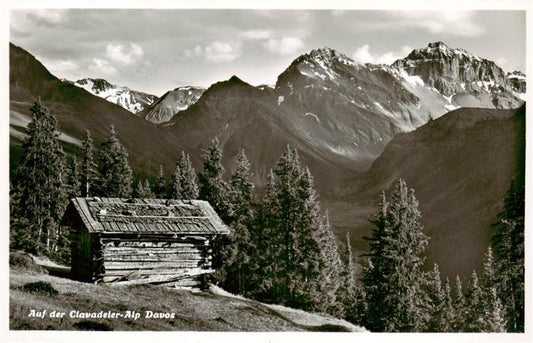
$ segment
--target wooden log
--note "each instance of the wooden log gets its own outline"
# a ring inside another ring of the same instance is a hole
[[[207,250],[186,248],[142,248],[138,249],[134,248],[106,248],[103,252],[105,256],[118,255],[145,254],[149,255],[150,254],[212,254],[212,249]]]
[[[126,275],[135,273],[142,276],[153,275],[179,275],[198,274],[196,275],[205,274],[209,274],[215,272],[215,269],[205,268],[178,268],[156,269],[145,269],[137,270],[139,269],[121,270],[108,270],[100,276],[105,277],[123,277]]]
[[[185,267],[196,267],[201,265],[203,261],[195,260],[193,261],[180,261],[180,263],[172,262],[114,262],[104,261],[104,266],[105,270],[128,269],[145,269],[166,268],[170,268],[178,266]]]
[[[146,242],[142,241],[138,242],[128,241],[119,241],[115,242],[102,242],[106,248],[134,247],[132,248],[158,248],[185,247],[192,248],[194,247],[203,248],[203,243],[185,242],[150,242],[152,241]]]
[[[204,273],[189,273],[191,274],[173,275],[151,275],[147,277],[137,277],[137,278],[125,281],[114,281],[111,285],[122,285],[145,284],[163,284],[172,283],[178,285],[196,285],[200,282],[194,278]]]
[[[205,261],[212,260],[211,256],[204,257],[200,255],[196,254],[182,254],[178,255],[174,254],[170,255],[163,255],[156,254],[152,255],[119,255],[107,256],[103,261],[112,262],[144,262],[142,261],[151,262],[156,262],[161,261],[174,262],[179,263],[183,261],[185,262],[190,261]]]
[[[124,244],[138,244],[159,245],[157,246],[172,244],[193,244],[202,245],[209,241],[208,238],[204,238],[200,236],[196,237],[190,236],[186,237],[175,235],[175,237],[171,236],[165,237],[147,237],[140,234],[135,235],[137,236],[118,238],[103,238],[103,243],[107,245]]]

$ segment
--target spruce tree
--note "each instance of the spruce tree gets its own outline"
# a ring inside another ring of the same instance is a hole
[[[97,172],[97,167],[93,155],[93,141],[90,134],[90,130],[87,130],[82,143],[82,150],[81,169],[80,173],[81,191],[81,197],[87,197],[93,195],[93,189],[95,184],[98,177]]]
[[[230,224],[231,212],[228,196],[229,190],[229,186],[223,178],[224,168],[222,164],[222,150],[220,149],[218,139],[214,139],[211,145],[206,148],[203,152],[203,170],[198,174],[199,184],[199,199],[208,201],[217,213],[226,224]]]
[[[446,278],[446,282],[444,288],[444,296],[442,309],[441,316],[439,319],[439,332],[450,332],[454,331],[453,325],[455,320],[455,312],[454,305],[451,293],[451,287],[450,282],[448,278]]]
[[[459,276],[457,274],[455,282],[455,295],[453,300],[454,314],[454,320],[452,326],[452,330],[455,332],[464,332],[466,330],[464,321],[466,312],[466,303],[463,292],[462,282]]]
[[[464,316],[465,330],[467,332],[479,332],[483,329],[484,299],[484,293],[482,288],[479,284],[479,280],[477,274],[474,269],[471,275],[465,297],[465,318]]]
[[[432,271],[427,274],[427,298],[429,301],[427,305],[429,312],[429,319],[427,331],[432,332],[440,332],[444,331],[441,325],[443,324],[441,321],[445,314],[446,308],[445,300],[446,296],[445,291],[442,286],[438,265],[435,263]]]
[[[512,332],[524,332],[524,311],[525,307],[524,298],[524,293],[525,289],[524,282],[525,263],[524,254],[524,233],[525,197],[524,178],[521,177],[511,183],[504,200],[504,209],[499,215],[499,219],[498,224],[494,225],[495,231],[492,244],[494,251],[500,283],[499,296],[504,302],[507,312],[506,318],[507,322],[507,331]]]
[[[342,279],[342,284],[340,289],[339,298],[343,306],[345,312],[344,314],[344,318],[353,323],[357,323],[358,317],[356,308],[357,304],[356,300],[357,292],[356,275],[355,264],[353,256],[349,233],[346,233],[346,250],[343,261],[343,270],[341,275]]]
[[[506,312],[504,307],[500,299],[497,294],[496,287],[493,286],[485,296],[485,301],[483,309],[484,310],[483,317],[484,321],[483,322],[482,331],[487,332],[506,332]]]
[[[338,249],[335,236],[329,221],[329,216],[321,216],[318,229],[315,233],[317,242],[320,250],[320,272],[317,281],[314,297],[323,299],[314,307],[320,312],[328,313],[341,319],[345,314],[345,309],[339,297],[343,283],[342,275],[343,271],[343,264]]]
[[[198,199],[198,187],[196,183],[196,172],[191,162],[189,155],[182,151],[181,157],[177,164],[173,182],[172,187],[172,197],[176,199]]]
[[[492,288],[497,288],[499,285],[498,278],[496,274],[496,267],[493,253],[491,247],[489,247],[485,256],[483,263],[483,284],[484,290],[487,294],[490,293]]]
[[[68,165],[66,179],[66,188],[65,192],[66,192],[67,199],[71,199],[77,197],[81,195],[81,186],[79,169],[76,156],[73,156]]]
[[[506,312],[497,291],[501,286],[498,276],[496,275],[497,269],[491,246],[489,247],[485,256],[483,264],[483,310],[484,308],[483,318],[484,322],[481,330],[485,332],[506,332]]]
[[[301,167],[298,154],[294,149],[288,147],[274,168],[267,191],[262,204],[263,210],[262,217],[267,219],[263,225],[262,232],[263,239],[267,242],[261,250],[263,267],[262,272],[263,276],[259,288],[266,296],[268,301],[306,309],[315,309],[322,299],[318,299],[312,295],[317,288],[317,280],[320,274],[321,256],[316,234],[320,229],[319,207],[310,171]]]
[[[110,129],[110,134],[103,143],[99,155],[99,168],[98,193],[100,196],[111,197],[122,197],[126,198],[131,196],[132,189],[131,185],[132,181],[132,171],[129,165],[127,152],[116,136],[113,124]]]
[[[251,231],[253,230],[255,214],[253,202],[254,198],[254,186],[251,180],[250,165],[243,149],[238,158],[236,171],[232,175],[230,184],[231,188],[229,195],[231,206],[234,210],[232,217],[232,230],[228,238],[228,243],[224,249],[224,257],[225,285],[227,289],[236,293],[247,295],[252,288],[250,277],[252,273],[253,264],[257,254]]]
[[[11,223],[13,248],[22,248],[36,253],[53,251],[64,234],[60,231],[59,223],[67,204],[67,199],[65,191],[65,156],[58,139],[56,118],[49,113],[40,101],[35,102],[31,110],[33,118],[28,127],[27,136],[23,143],[23,152],[13,180]],[[30,241],[20,241],[26,238]]]
[[[140,179],[139,181],[136,188],[136,196],[139,198],[153,198],[154,196],[153,192],[152,192],[150,183],[148,179],[144,179],[144,184]]]
[[[157,198],[162,199],[169,198],[169,195],[167,191],[167,182],[162,165],[160,165],[159,170],[158,178],[157,181],[156,194],[155,194]],[[170,198],[174,198],[176,197],[170,196]]]
[[[368,322],[369,329],[373,331],[405,332],[410,331],[422,331],[426,326],[428,316],[425,306],[427,300],[422,288],[424,275],[421,269],[425,259],[424,253],[428,240],[422,229],[420,222],[421,216],[413,189],[408,189],[405,181],[400,179],[389,203],[382,194],[381,207],[371,222],[375,226],[372,232],[372,236],[367,239],[370,249],[369,255],[372,268],[364,271],[363,280],[366,290],[369,311]]]

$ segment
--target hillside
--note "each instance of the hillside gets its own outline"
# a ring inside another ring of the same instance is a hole
[[[143,331],[271,331],[350,331],[361,332],[365,330],[348,322],[325,315],[314,314],[275,305],[269,305],[234,296],[212,285],[209,291],[196,291],[172,289],[159,286],[147,285],[125,286],[97,285],[79,282],[60,277],[48,275],[42,272],[12,268],[10,275],[10,330],[52,330]],[[141,316],[137,319],[127,318],[83,318],[84,313],[108,313],[108,311],[127,315],[127,311],[134,311]],[[147,311],[158,313],[169,313],[169,318],[146,318]],[[45,318],[28,317],[32,309],[39,311],[46,310]],[[66,313],[63,318],[49,318],[53,311]],[[70,311],[79,311],[71,316]],[[43,282],[49,284],[44,287]]]
[[[363,249],[361,237],[369,234],[371,227],[367,220],[376,212],[380,193],[384,190],[388,193],[398,178],[405,179],[409,187],[414,188],[420,204],[426,234],[431,237],[427,250],[428,262],[438,262],[444,275],[452,278],[457,273],[463,276],[469,275],[474,268],[478,268],[489,244],[492,233],[490,227],[503,207],[503,199],[512,179],[524,172],[525,142],[525,106],[517,111],[461,108],[432,121],[413,132],[399,134],[388,144],[383,153],[373,164],[371,168],[354,182],[355,186],[347,197],[351,205],[341,203],[329,204],[335,208],[331,216],[345,223],[357,224],[357,230],[350,230],[359,249]],[[334,216],[344,210],[344,216]]]

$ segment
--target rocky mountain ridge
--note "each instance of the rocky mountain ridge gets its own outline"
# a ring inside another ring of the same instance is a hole
[[[162,96],[144,111],[138,114],[139,116],[155,124],[165,123],[171,120],[178,112],[183,111],[192,105],[198,100],[205,90],[204,88],[191,86],[182,86],[169,91]]]
[[[68,82],[76,86],[84,89],[90,93],[122,107],[132,113],[137,114],[158,100],[157,96],[138,91],[131,90],[127,87],[116,86],[101,78],[87,78],[74,81],[62,80]]]

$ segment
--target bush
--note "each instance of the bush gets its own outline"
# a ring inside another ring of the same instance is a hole
[[[42,267],[40,265],[36,264],[32,257],[28,254],[23,252],[17,251],[10,252],[9,261],[10,268],[14,269],[30,271],[40,273],[46,273],[46,270]]]
[[[48,282],[39,281],[37,282],[33,282],[24,284],[21,288],[22,290],[26,292],[39,294],[47,296],[54,296],[58,294],[59,292]]]

